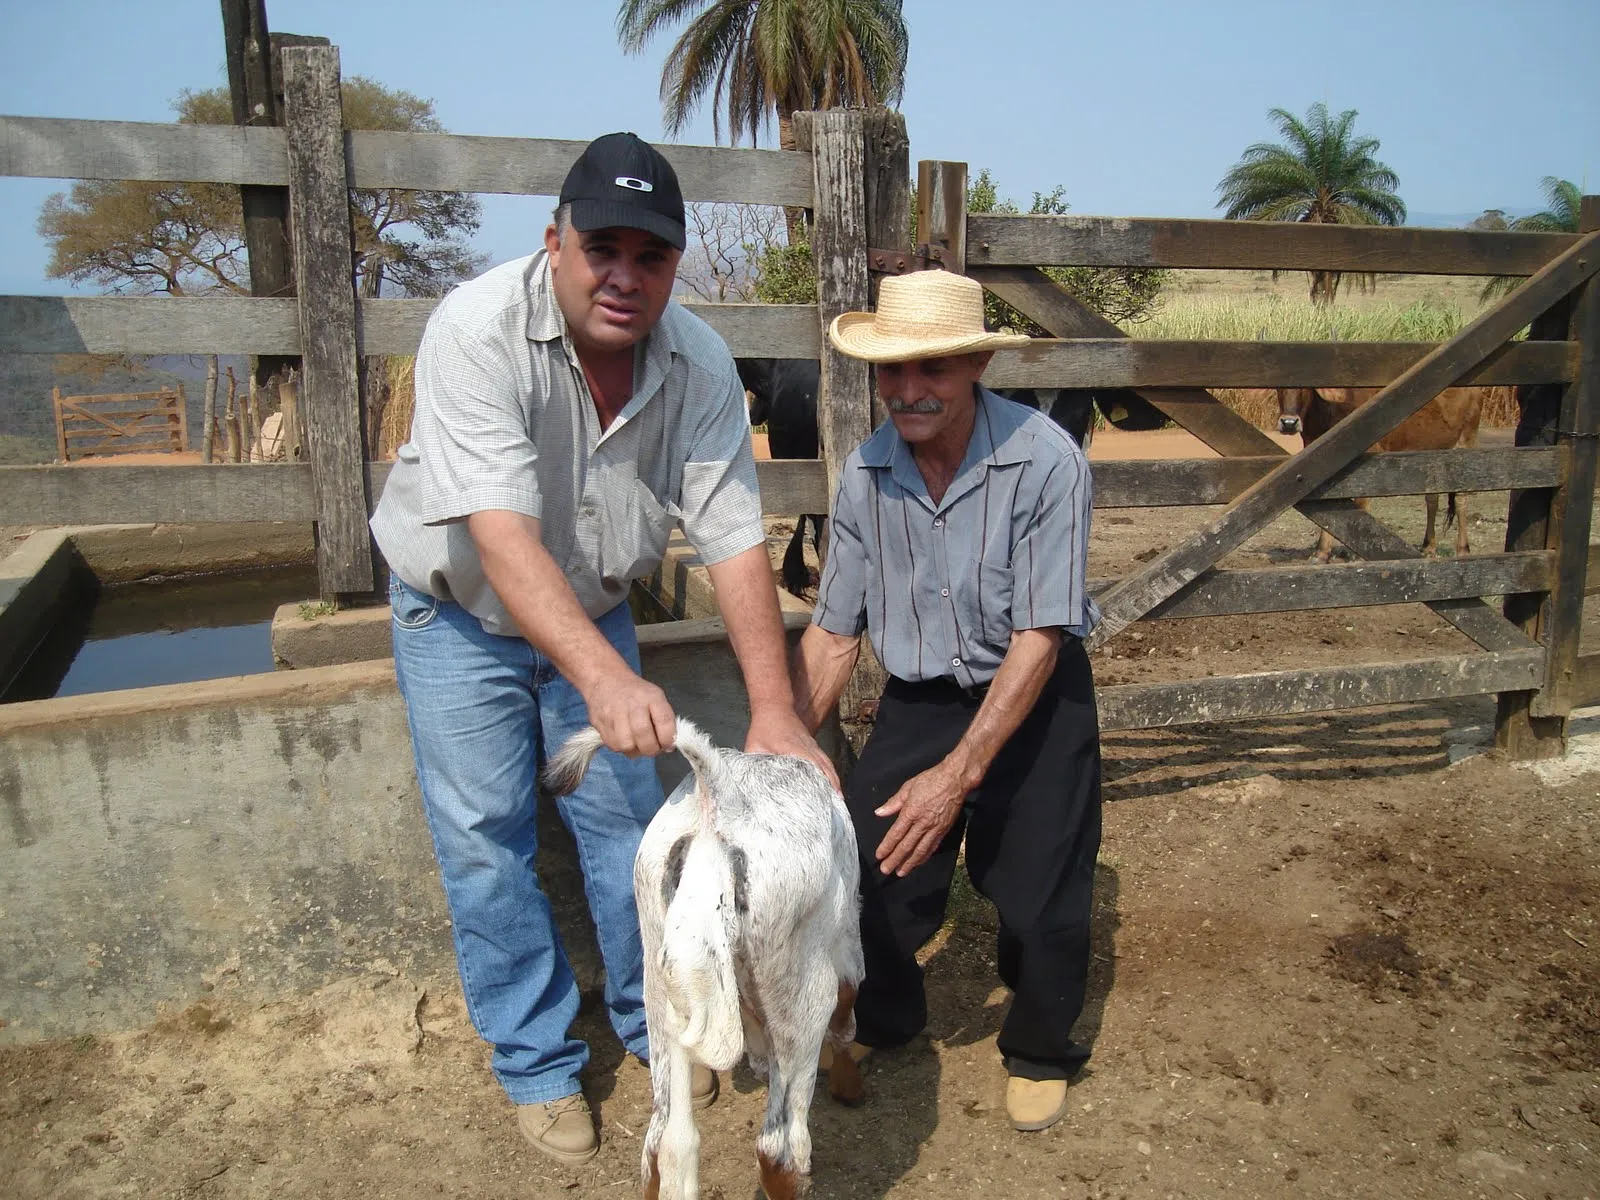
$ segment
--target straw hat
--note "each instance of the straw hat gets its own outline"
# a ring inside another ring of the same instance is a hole
[[[847,312],[836,317],[829,327],[829,340],[837,350],[851,357],[877,363],[898,362],[1023,346],[1030,340],[1026,335],[986,332],[983,321],[983,290],[978,281],[942,270],[932,269],[884,279],[876,312]]]

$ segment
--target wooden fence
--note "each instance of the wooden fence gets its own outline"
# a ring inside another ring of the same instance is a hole
[[[182,384],[151,392],[63,396],[58,387],[53,389],[53,398],[58,456],[65,463],[89,457],[140,452],[170,452],[188,450],[187,411]]]
[[[821,334],[836,313],[868,306],[876,273],[924,263],[967,273],[1056,335],[996,357],[987,380],[997,386],[1131,387],[1224,457],[1184,462],[1096,465],[1096,508],[1224,504],[1199,532],[1102,591],[1102,642],[1138,620],[1422,601],[1478,643],[1478,654],[1099,689],[1104,727],[1134,728],[1496,692],[1501,743],[1520,756],[1559,752],[1571,708],[1600,698],[1600,663],[1577,655],[1595,468],[1600,303],[1589,280],[1600,263],[1595,236],[966,214],[964,164],[921,163],[918,175],[920,249],[910,246],[910,168],[904,122],[896,113],[797,113],[800,152],[666,147],[688,199],[810,208],[819,284],[816,306],[697,306],[737,356],[821,358],[825,462],[759,464],[764,510],[781,514],[824,511],[844,456],[874,425],[867,367],[830,349]],[[285,129],[211,127],[0,117],[0,175],[202,181],[288,188],[299,298],[0,297],[0,353],[234,353],[302,356],[299,408],[309,455],[304,463],[250,468],[0,468],[0,522],[313,520],[318,526],[318,569],[325,594],[371,594],[378,580],[365,519],[388,467],[364,461],[355,364],[361,355],[414,353],[433,301],[360,299],[352,286],[347,186],[554,194],[581,142],[340,130],[337,49],[311,46],[284,49]],[[1132,341],[1038,270],[1048,264],[1346,270],[1534,277],[1446,344],[1413,344]],[[1460,381],[1551,388],[1560,400],[1527,431],[1528,448],[1366,455],[1364,449],[1443,387]],[[1360,496],[1513,489],[1511,530],[1505,552],[1429,562],[1351,501]],[[1333,433],[1293,457],[1203,389],[1290,385],[1382,385],[1384,394]],[[1353,566],[1217,570],[1224,554],[1292,505],[1368,561]],[[1585,198],[1585,230],[1600,222],[1594,198]],[[1511,341],[1531,320],[1534,337]]]

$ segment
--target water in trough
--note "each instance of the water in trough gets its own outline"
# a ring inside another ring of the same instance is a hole
[[[62,598],[56,624],[19,674],[0,695],[0,702],[14,702],[226,677],[274,670],[269,625],[278,605],[318,595],[315,567],[302,565],[103,586],[86,572],[78,573]]]

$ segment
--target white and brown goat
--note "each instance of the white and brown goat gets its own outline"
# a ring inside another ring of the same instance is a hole
[[[692,790],[680,789],[649,824],[635,861],[634,886],[642,936],[653,1105],[641,1166],[647,1200],[691,1200],[698,1195],[698,1136],[691,1101],[691,1066],[697,1062],[716,1070],[731,1069],[742,1053],[768,1083],[768,1103],[757,1146],[762,1188],[771,1200],[787,1200],[800,1194],[809,1176],[811,1151],[808,1115],[822,1045],[833,1048],[828,1090],[837,1100],[856,1104],[863,1096],[857,1065],[847,1050],[854,1035],[853,1003],[863,972],[858,910],[859,865],[853,829],[841,797],[817,766],[800,758],[720,750],[690,720],[678,719],[675,744],[695,771]],[[574,789],[602,742],[589,728],[574,735],[550,761],[544,785],[558,796]]]

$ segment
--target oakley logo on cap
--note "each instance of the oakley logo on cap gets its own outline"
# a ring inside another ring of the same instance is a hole
[[[619,186],[646,193],[653,192],[654,186],[649,182],[635,177],[619,176],[613,181]]]

